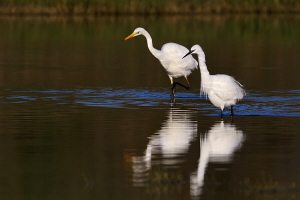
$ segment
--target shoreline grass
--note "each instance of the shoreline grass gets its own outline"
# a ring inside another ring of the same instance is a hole
[[[22,0],[3,0],[0,4],[0,14],[3,15],[93,15],[97,16],[106,15],[180,15],[203,14],[300,14],[300,1],[296,0],[246,0],[242,1],[236,0],[205,0],[200,2],[195,0],[186,1],[180,0],[173,1],[167,0],[154,0],[150,1],[126,0],[128,1],[114,0],[109,1],[107,0],[43,0],[45,1],[35,0],[28,1]]]

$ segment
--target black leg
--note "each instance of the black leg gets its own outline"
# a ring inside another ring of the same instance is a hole
[[[178,82],[174,82],[173,84],[175,88],[177,84],[178,85],[179,85],[187,90],[191,89],[190,88],[189,86],[186,86]]]
[[[174,82],[171,86],[171,93],[170,97],[171,99],[171,103],[174,103],[175,101],[176,86],[177,85],[179,85],[184,88],[188,90],[191,88],[189,87],[184,85],[178,82]]]
[[[233,123],[233,117],[234,115],[233,110],[233,106],[231,106],[231,123]]]
[[[175,101],[175,95],[176,89],[176,85],[174,82],[171,86],[171,90],[170,99],[171,103],[174,103]]]
[[[173,97],[171,97],[170,102],[172,104],[176,103],[175,102],[175,98]]]
[[[233,106],[231,106],[231,116],[233,116],[234,115],[233,110]]]
[[[223,119],[223,110],[221,110],[221,119]]]

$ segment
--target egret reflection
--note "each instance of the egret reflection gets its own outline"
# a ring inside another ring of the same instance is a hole
[[[194,112],[189,110],[184,110],[173,108],[169,110],[168,119],[164,122],[159,130],[149,137],[149,141],[147,147],[143,156],[135,156],[133,160],[133,181],[135,185],[140,185],[145,181],[145,177],[152,167],[154,165],[161,164],[174,167],[183,161],[188,150],[191,142],[197,137],[197,122],[194,118]]]
[[[224,120],[219,122],[215,123],[203,138],[200,138],[200,158],[199,158],[197,171],[191,174],[190,193],[192,197],[199,197],[202,192],[202,187],[204,183],[205,170],[209,162],[220,163],[227,163],[231,162],[235,150],[239,148],[244,140],[244,135],[242,131],[237,129],[234,124],[230,123],[224,123]]]

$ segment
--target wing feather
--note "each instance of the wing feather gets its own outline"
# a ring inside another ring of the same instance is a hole
[[[232,77],[227,75],[219,74],[215,75],[212,75],[212,83],[211,88],[215,95],[216,95],[221,99],[225,101],[229,101],[234,99],[238,100],[243,98],[244,97],[246,93],[242,87],[243,87],[241,84]]]
[[[191,73],[191,71],[197,68],[198,66],[198,62],[191,56],[185,57],[187,58],[183,59],[182,58],[185,54],[189,52],[189,50],[185,47],[181,45],[174,43],[168,43],[164,45],[163,46],[161,50],[163,55],[159,59],[161,63],[164,67],[168,74],[174,77],[187,76]]]

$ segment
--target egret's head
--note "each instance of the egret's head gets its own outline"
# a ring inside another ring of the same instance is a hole
[[[140,28],[136,28],[134,31],[134,32],[124,39],[124,41],[136,36],[138,36],[142,34],[144,33],[142,32],[146,31],[144,29],[139,27]]]
[[[191,50],[182,58],[184,58],[189,55],[192,54],[198,54],[199,57],[203,57],[205,60],[205,55],[202,49],[199,45],[196,45],[192,46]]]

